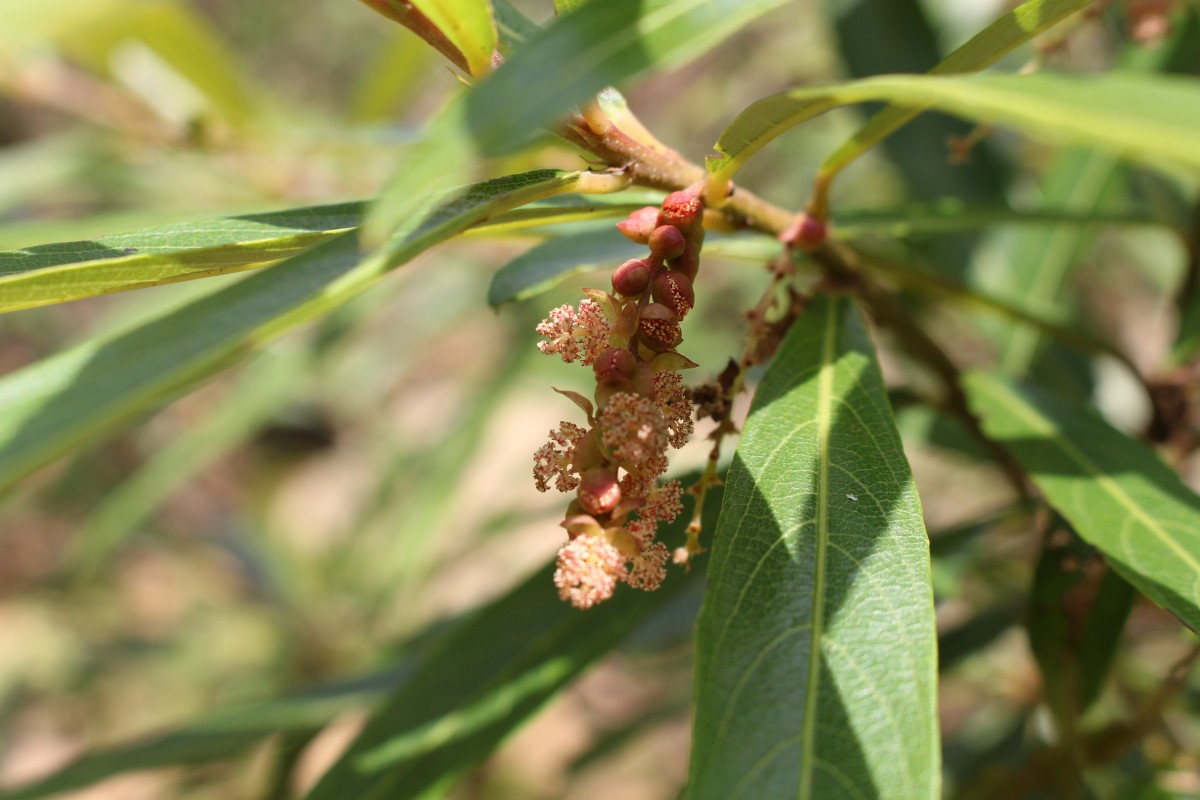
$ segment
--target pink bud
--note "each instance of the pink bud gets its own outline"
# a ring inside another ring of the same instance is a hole
[[[612,284],[615,291],[626,297],[636,297],[641,295],[648,286],[650,275],[650,269],[648,263],[641,259],[630,259],[615,269],[612,275]]]
[[[682,334],[677,315],[672,309],[662,303],[652,303],[641,309],[639,317],[639,331],[642,343],[655,352],[661,352],[673,349],[682,342]]]
[[[817,250],[825,241],[827,237],[827,227],[823,220],[815,216],[802,212],[778,238],[784,242],[804,252],[811,252]]]
[[[661,303],[674,311],[679,319],[683,319],[694,305],[695,299],[694,289],[690,280],[682,274],[674,272],[660,272],[655,280],[652,297],[656,302]]]
[[[648,243],[652,254],[660,258],[674,258],[682,254],[686,246],[685,238],[679,229],[671,225],[661,225],[654,230],[649,237]]]
[[[598,382],[604,383],[616,380],[628,380],[634,375],[637,365],[635,358],[629,350],[622,348],[609,348],[594,362],[593,367]]]
[[[646,244],[652,232],[658,224],[659,209],[652,206],[647,206],[631,214],[616,226],[621,233],[631,240],[639,244]]]
[[[612,470],[598,468],[587,471],[583,476],[577,493],[580,503],[589,513],[594,515],[607,513],[617,506],[621,498],[621,492],[619,482],[616,475]]]
[[[702,225],[704,205],[702,201],[698,195],[680,191],[669,195],[664,199],[658,221],[660,225],[672,225],[685,234]]]

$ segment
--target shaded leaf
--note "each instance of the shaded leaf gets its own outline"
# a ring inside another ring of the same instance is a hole
[[[1060,737],[1070,746],[1078,746],[1079,718],[1101,692],[1137,594],[1127,582],[1106,566],[1101,556],[1061,523],[1051,528],[1046,538],[1034,575],[1028,624],[1030,645],[1042,674],[1044,696],[1056,720]]]
[[[1176,165],[1200,172],[1200,149],[1194,148],[1194,131],[1200,124],[1200,90],[1192,80],[1164,76],[1112,73],[1102,77],[1041,73],[1026,75],[915,76],[889,75],[830,85],[791,90],[759,100],[740,114],[721,136],[714,148],[722,155],[707,159],[712,185],[722,186],[753,154],[788,129],[836,107],[873,100],[882,100],[912,107],[936,109],[977,121],[1001,124],[1066,143],[1093,147],[1153,165]]]
[[[936,798],[939,784],[936,702],[936,648],[928,547],[919,503],[873,353],[860,318],[847,299],[823,297],[813,301],[790,331],[758,390],[728,477],[697,634],[696,710],[688,798],[849,797]]]
[[[449,635],[443,648],[424,661],[419,671],[380,708],[361,735],[308,796],[308,800],[394,798],[412,798],[487,757],[499,742],[591,663],[621,642],[642,622],[702,579],[702,570],[671,573],[660,590],[648,594],[624,586],[606,603],[582,612],[558,600],[552,581],[553,565],[548,565],[504,598],[490,604]],[[668,542],[682,537],[686,513],[661,536]],[[712,520],[721,500],[711,492],[706,517]]]
[[[984,432],[1010,452],[1053,506],[1085,541],[1097,548],[1123,577],[1194,630],[1200,627],[1200,500],[1150,449],[1118,432],[1094,414],[1041,391],[1016,386],[995,376],[973,371],[964,383],[973,409],[980,416]]]
[[[387,246],[361,260],[356,237],[347,232],[299,255],[130,330],[87,343],[0,378],[0,402],[7,411],[0,421],[0,489],[6,488],[32,470],[85,441],[165,401],[245,354],[255,345],[347,302],[392,269],[473,224],[538,198],[573,190],[582,175],[555,170],[539,170],[470,186],[431,211],[413,218]]]
[[[1094,0],[1029,0],[1018,7],[1001,16],[931,69],[929,74],[950,74],[974,72],[983,69],[1014,49],[1073,13],[1093,4]],[[843,168],[855,158],[893,133],[919,114],[919,109],[889,106],[876,114],[848,140],[822,163],[821,170],[833,173]]]
[[[493,308],[507,302],[526,299],[541,293],[572,275],[605,267],[613,268],[627,259],[642,256],[645,252],[645,246],[636,244],[621,235],[613,226],[602,230],[566,237],[549,239],[507,263],[494,273],[488,291],[488,302]]]

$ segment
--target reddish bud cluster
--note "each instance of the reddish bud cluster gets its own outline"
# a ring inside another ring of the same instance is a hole
[[[703,238],[703,201],[697,192],[676,192],[666,197],[661,208],[647,207],[636,211],[616,227],[631,240],[648,246],[648,257],[626,261],[611,275],[613,294],[589,289],[580,307],[561,306],[536,328],[546,340],[539,344],[540,351],[591,366],[596,380],[595,405],[579,394],[562,391],[588,414],[589,429],[565,422],[535,454],[534,475],[538,489],[576,492],[562,524],[570,539],[561,549],[554,581],[562,598],[583,609],[610,597],[619,581],[648,591],[664,580],[669,549],[655,538],[659,523],[672,521],[682,510],[679,482],[657,483],[668,467],[667,449],[682,447],[693,433],[692,403],[678,371],[696,365],[675,350],[684,341],[680,322],[695,304],[694,284]]]

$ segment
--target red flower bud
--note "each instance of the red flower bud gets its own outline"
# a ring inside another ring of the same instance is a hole
[[[686,234],[701,226],[703,218],[703,203],[699,196],[688,192],[678,191],[667,196],[664,200],[658,218],[659,225],[671,225],[679,229]]]
[[[663,225],[658,227],[651,233],[648,242],[651,253],[660,258],[674,258],[682,254],[686,246],[685,238],[679,229],[671,225]]]
[[[655,280],[652,297],[654,301],[661,303],[674,311],[679,319],[683,319],[694,305],[695,299],[694,289],[690,280],[682,274],[675,272],[660,272]]]
[[[641,295],[649,285],[650,271],[648,263],[641,259],[630,259],[615,269],[612,275],[612,284],[615,291],[626,297],[636,297]]]
[[[593,364],[597,382],[603,383],[622,380],[627,380],[633,377],[637,367],[637,361],[629,350],[621,348],[610,348],[600,355]]]
[[[659,209],[652,206],[647,206],[631,214],[616,226],[621,233],[631,240],[639,244],[646,244],[652,232],[658,224]]]
[[[620,502],[621,496],[620,486],[615,472],[609,469],[597,468],[584,472],[577,494],[580,504],[589,514],[596,515],[609,512]]]
[[[682,342],[682,334],[677,315],[672,309],[662,303],[651,303],[641,310],[639,317],[639,332],[643,343],[650,349],[656,352],[662,352],[673,349]]]

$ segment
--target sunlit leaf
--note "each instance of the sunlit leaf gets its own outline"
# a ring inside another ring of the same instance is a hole
[[[713,184],[721,186],[757,151],[788,129],[839,106],[877,100],[913,107],[936,109],[977,121],[1005,125],[1064,143],[1092,147],[1157,166],[1174,165],[1200,172],[1200,150],[1194,146],[1194,132],[1200,124],[1200,89],[1193,80],[1172,77],[1116,73],[1094,76],[1039,73],[1027,75],[913,76],[889,75],[849,82],[791,90],[759,100],[744,111],[724,130],[715,148],[721,155],[707,160]]]
[[[993,375],[975,371],[967,376],[966,388],[974,411],[980,416],[985,433],[1006,448],[1024,468],[1052,506],[1069,521],[1079,536],[1103,553],[1108,564],[1133,585],[1195,630],[1200,628],[1200,499],[1151,451],[1112,428],[1099,417],[1071,403],[1030,388],[1019,388]]]
[[[782,345],[757,392],[728,479],[697,634],[696,711],[688,798],[845,797],[936,798],[940,781],[936,696],[936,648],[928,547],[918,499],[871,347],[859,316],[847,299],[822,297],[806,308]]]
[[[576,188],[582,174],[555,170],[539,170],[470,186],[431,211],[415,216],[387,245],[362,261],[356,237],[348,232],[243,280],[128,331],[88,342],[0,379],[0,402],[7,411],[0,422],[0,488],[6,488],[32,470],[73,447],[164,402],[240,357],[255,345],[341,305],[373,284],[388,271],[474,224],[528,202]]]

